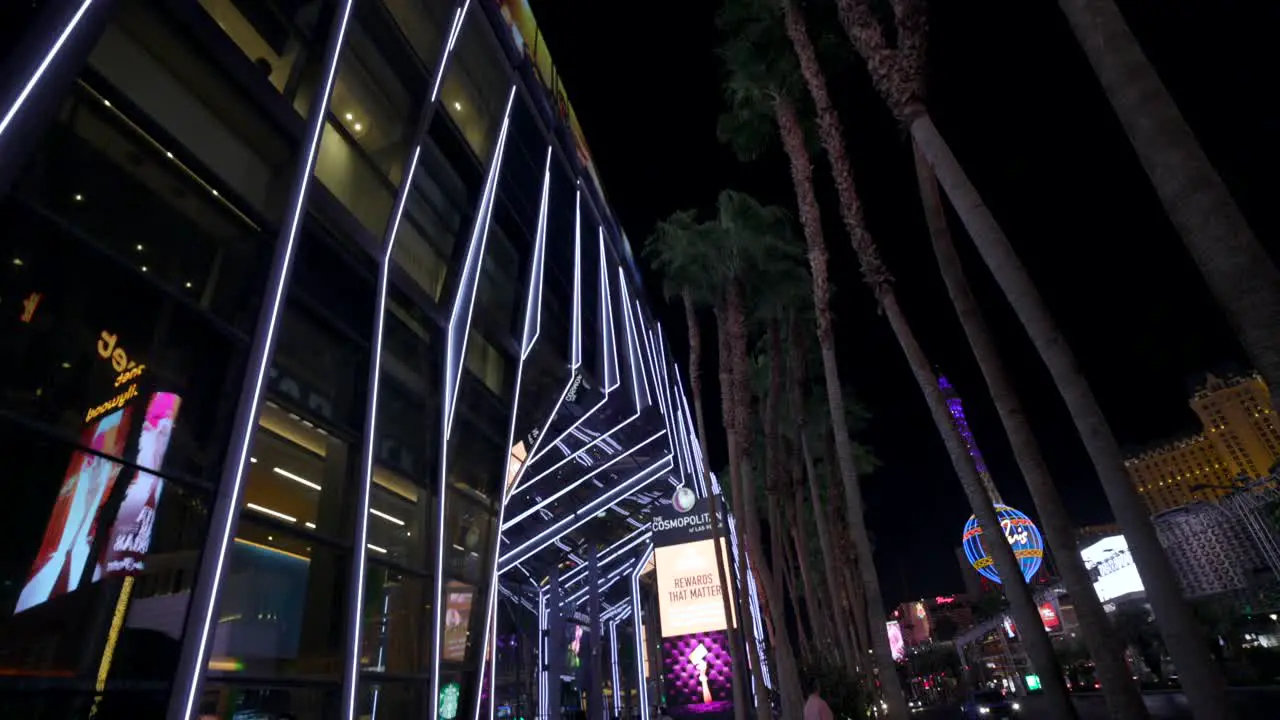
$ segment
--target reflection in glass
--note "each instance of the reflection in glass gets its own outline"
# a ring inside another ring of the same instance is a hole
[[[366,671],[400,675],[419,674],[427,671],[430,654],[432,583],[428,576],[405,573],[380,564],[376,561],[369,563],[366,584],[366,601],[362,632],[361,662]]]

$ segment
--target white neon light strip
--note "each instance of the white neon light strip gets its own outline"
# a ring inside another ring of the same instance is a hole
[[[447,348],[442,413],[440,464],[437,486],[436,548],[437,552],[434,583],[435,605],[433,609],[432,666],[429,698],[438,698],[442,634],[441,630],[444,587],[444,533],[446,514],[448,451],[461,371],[462,357],[469,335],[479,274],[482,270],[493,203],[502,164],[512,108],[517,88],[514,84],[510,91],[484,192],[482,196],[450,318]],[[438,703],[430,702],[428,720],[438,720]],[[460,320],[464,323],[460,334],[457,325]]]
[[[552,148],[548,145],[544,167],[544,175],[535,238],[535,243],[526,300],[521,352],[514,391],[507,445],[513,447],[515,430],[519,413],[524,364],[540,334],[540,323],[543,269],[548,216],[548,205],[551,179],[550,170]],[[487,661],[485,649],[489,647],[490,638],[495,641],[490,664],[490,688],[494,688],[493,677],[497,662],[496,629],[491,634],[491,627],[496,621],[495,613],[498,587],[497,558],[501,543],[495,543],[492,551],[494,571],[491,577],[487,594],[477,677],[483,678]],[[499,502],[498,525],[501,529],[509,497],[505,481]],[[473,720],[478,720],[483,702],[482,693],[478,693],[473,712]],[[491,703],[493,694],[492,689],[490,693]]]
[[[644,539],[652,535],[648,526],[644,526],[626,536],[607,548],[602,553],[603,557],[597,561],[602,566],[606,564],[626,550],[634,546],[634,543],[622,546],[638,538]],[[567,585],[575,582],[586,573],[587,567],[583,566],[575,569],[564,576],[561,580],[562,585]]]
[[[394,524],[400,526],[405,526],[405,521],[395,517],[376,509],[370,508],[369,513]]]
[[[437,100],[448,58],[451,54],[469,8],[471,0],[466,0],[462,8],[455,11],[447,43],[438,68],[431,95],[432,104]]]
[[[246,507],[259,513],[280,519],[292,523],[297,523],[297,518],[275,510],[259,505],[252,503],[246,503]]]
[[[531,479],[522,486],[518,485],[512,490],[512,495],[521,490],[526,490],[539,480],[548,475],[572,460],[578,457],[596,445],[607,441],[612,435],[631,423],[639,417],[639,413],[636,413],[611,429],[588,443],[579,449],[567,455],[546,470]],[[508,526],[518,522],[519,518],[509,522]],[[545,506],[545,501],[537,507]],[[613,458],[610,463],[614,462],[618,458]],[[576,425],[570,428],[571,431],[575,429]]]
[[[17,115],[26,101],[64,45],[76,28],[95,0],[84,0],[36,68],[3,118],[0,122],[0,136],[4,133]]]
[[[603,226],[599,231],[601,318],[604,341],[604,362],[603,371],[606,389],[611,390],[621,383],[617,356],[616,331],[613,318],[613,303],[607,266]]]
[[[612,681],[611,694],[613,699],[614,717],[621,717],[621,702],[620,687],[619,664],[617,644],[617,627],[619,620],[615,619],[609,623],[609,636],[612,676]]]
[[[652,465],[585,506],[516,548],[507,552],[500,560],[500,572],[538,552],[554,542],[554,540],[575,529],[591,519],[598,513],[655,480],[660,474],[671,469],[671,455],[667,454]]]
[[[574,264],[570,360],[572,369],[576,371],[582,362],[582,327],[581,316],[582,294],[581,263],[581,187],[576,191],[575,208],[574,253]]]
[[[642,555],[631,577],[631,594],[633,618],[633,627],[634,647],[637,670],[637,681],[636,686],[639,693],[639,720],[650,720],[646,678],[645,655],[643,648],[643,617],[640,607],[639,577],[654,552],[652,545]]]
[[[597,587],[602,590],[608,586],[612,580],[630,569],[626,566],[622,566],[612,572],[597,582]],[[576,605],[578,600],[584,599],[591,589],[589,583],[588,586],[583,588],[572,595],[564,601],[564,604],[571,605]]]
[[[214,550],[217,555],[210,591],[211,595],[207,610],[200,620],[199,639],[195,661],[188,670],[194,674],[186,678],[188,689],[183,705],[183,720],[191,718],[194,713],[200,680],[205,671],[205,659],[219,597],[228,548],[234,528],[235,509],[239,503],[245,468],[254,434],[246,431],[241,446],[232,453],[235,465],[228,506],[232,511]],[[273,348],[280,310],[286,289],[285,280],[292,263],[298,228],[304,209],[308,186],[312,179],[320,139],[325,123],[325,114],[322,110],[311,120],[313,124],[300,183],[294,198],[288,229],[277,241],[285,243],[281,272],[274,278],[274,286],[271,290],[264,345],[268,351]],[[322,92],[323,102],[314,103],[320,109],[328,106],[354,0],[344,0],[334,40],[332,56],[325,72]],[[256,423],[271,353],[265,351],[254,371],[254,382],[248,415],[250,421]],[[51,61],[54,53],[49,53],[39,72]],[[70,28],[59,39],[58,48],[69,34]],[[91,0],[86,0],[79,17]]]
[[[271,472],[294,481],[311,489],[318,491],[323,490],[320,485],[295,474],[278,467],[273,467]]]
[[[562,488],[533,507],[523,512],[501,526],[504,531],[536,512],[543,507],[553,502],[588,480],[662,436],[666,434],[666,430],[661,430],[622,453],[613,457],[607,462]]]
[[[636,344],[635,329],[631,312],[631,306],[621,265],[617,269],[624,320],[624,331],[627,337],[628,351],[628,363],[630,371],[635,407],[642,408],[640,396],[640,379],[643,373],[638,366],[642,363]]]

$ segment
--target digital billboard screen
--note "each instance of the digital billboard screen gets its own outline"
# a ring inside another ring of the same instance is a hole
[[[1095,542],[1081,550],[1081,556],[1089,573],[1099,600],[1105,602],[1130,594],[1144,591],[1143,583],[1124,536],[1114,535]]]
[[[905,642],[898,621],[894,620],[886,623],[890,649],[893,661],[900,661],[904,659],[905,655]]]

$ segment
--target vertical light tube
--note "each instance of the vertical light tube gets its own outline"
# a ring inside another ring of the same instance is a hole
[[[615,717],[621,717],[621,702],[620,685],[619,662],[617,642],[617,626],[620,621],[619,617],[609,621],[609,638],[611,658],[611,678],[612,682],[611,691]]]
[[[420,110],[412,148],[408,152],[406,171],[398,190],[392,214],[386,226],[382,243],[383,253],[379,261],[374,313],[361,460],[356,502],[358,510],[352,547],[356,549],[348,589],[349,597],[348,640],[344,649],[343,700],[346,720],[354,720],[358,693],[364,601],[364,578],[367,568],[368,523],[372,473],[375,455],[380,376],[385,327],[387,297],[394,250],[399,228],[418,168],[421,151],[437,106],[434,93]],[[434,83],[437,89],[446,70],[451,53],[453,39],[465,19],[467,5],[456,10],[449,38],[442,46]]]
[[[444,527],[446,518],[447,476],[449,443],[466,345],[469,335],[475,296],[484,260],[486,240],[508,132],[511,111],[517,87],[513,85],[509,94],[485,187],[481,197],[450,318],[442,389],[442,413],[439,466],[436,490],[436,545],[437,553],[434,578],[433,641],[432,665],[429,687],[429,720],[438,720],[440,659],[442,640],[441,625],[444,613]],[[484,689],[477,686],[477,698]],[[478,651],[483,654],[487,648],[481,646]]]
[[[649,720],[650,716],[649,710],[643,644],[643,617],[640,607],[640,601],[639,578],[644,568],[654,553],[654,549],[651,544],[642,555],[631,577],[631,594],[635,651],[637,671],[637,687],[639,698],[639,720]]]
[[[263,305],[246,367],[246,375],[234,418],[232,441],[222,471],[209,527],[210,545],[205,547],[188,611],[188,633],[184,639],[167,716],[173,720],[190,720],[198,710],[196,706],[202,688],[217,602],[219,598],[231,539],[237,521],[245,467],[257,422],[267,372],[276,343],[278,322],[294,260],[297,233],[303,217],[331,94],[354,0],[343,0],[334,18],[322,60],[322,81],[309,109],[309,131],[307,145],[301,148],[294,182],[289,215],[278,236]]]

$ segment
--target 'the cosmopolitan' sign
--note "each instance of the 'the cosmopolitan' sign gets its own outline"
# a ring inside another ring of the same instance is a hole
[[[687,497],[677,492],[670,505],[664,504],[660,505],[655,512],[651,524],[654,545],[659,547],[684,543],[709,538],[711,523],[709,504],[705,498]]]

